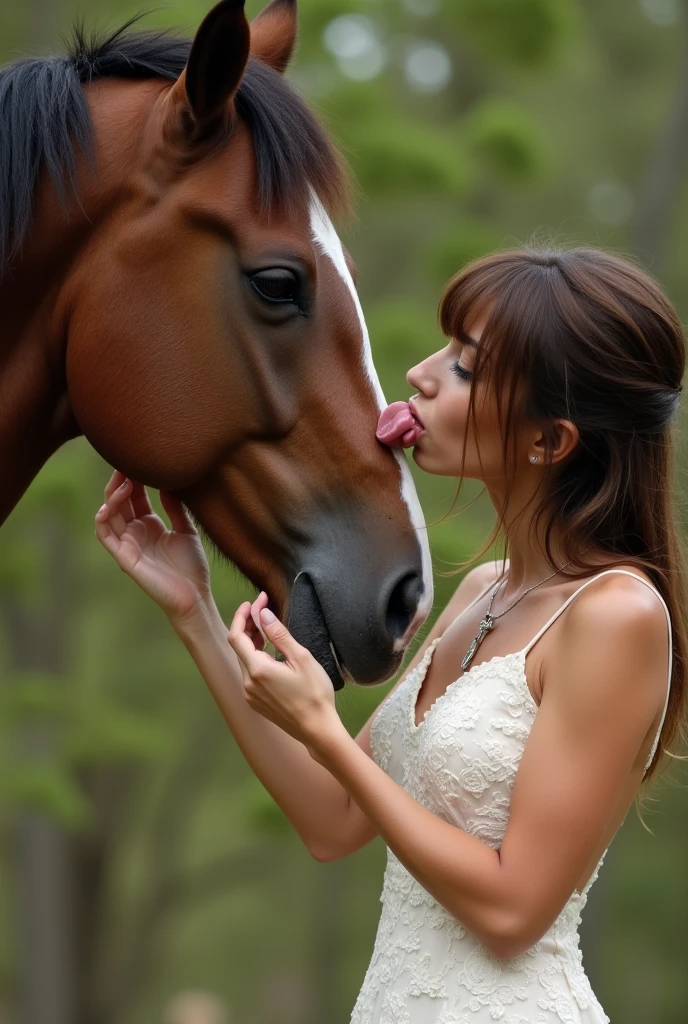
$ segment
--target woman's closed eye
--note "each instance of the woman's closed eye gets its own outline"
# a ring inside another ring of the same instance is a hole
[[[473,375],[471,371],[468,370],[461,366],[458,360],[453,363],[451,368],[453,373],[461,379],[465,381],[470,381]]]

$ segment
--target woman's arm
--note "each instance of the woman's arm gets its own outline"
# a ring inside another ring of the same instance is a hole
[[[666,620],[661,605],[641,584],[617,580],[603,584],[572,607],[561,640],[556,677],[549,680],[517,775],[507,830],[499,852],[423,808],[388,776],[349,738],[338,719],[327,712],[316,670],[292,639],[282,642],[288,662],[275,675],[261,656],[256,661],[233,626],[233,641],[251,673],[246,692],[253,707],[302,738],[314,758],[332,774],[358,804],[393,851],[419,882],[498,957],[510,958],[530,948],[553,923],[600,848],[623,798],[639,784],[648,737],[663,705],[666,689],[667,649]]]
[[[173,527],[170,531],[152,509],[144,488],[115,473],[105,489],[106,502],[96,517],[96,535],[121,568],[162,607],[192,657],[252,770],[277,802],[316,859],[329,860],[353,852],[376,836],[376,830],[341,784],[324,767],[313,761],[303,744],[260,715],[247,704],[240,665],[228,642],[228,633],[212,597],[207,562],[195,529],[183,506],[169,495],[160,495]],[[483,581],[490,565],[479,567],[468,574],[412,662],[422,658],[426,647],[490,580]],[[361,731],[356,742],[365,755],[369,753],[370,722]],[[247,622],[253,640],[259,644],[259,635]]]
[[[228,632],[213,602],[204,602],[193,616],[173,625],[193,659],[249,765],[298,832],[313,857],[320,861],[329,861],[350,855],[376,837],[378,831],[338,780],[324,767],[313,760],[302,743],[252,709],[247,702],[240,664],[228,641]],[[469,572],[421,646],[403,676],[422,658],[427,647],[488,584],[496,573],[491,562]],[[370,733],[374,713],[352,743],[370,760]],[[247,603],[243,608],[247,625],[251,621]]]

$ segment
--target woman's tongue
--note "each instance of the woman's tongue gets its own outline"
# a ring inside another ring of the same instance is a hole
[[[390,447],[410,447],[414,445],[422,432],[423,428],[415,418],[407,402],[400,401],[390,404],[381,414],[376,433],[378,440]]]

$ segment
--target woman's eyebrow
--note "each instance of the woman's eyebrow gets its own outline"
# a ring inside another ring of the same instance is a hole
[[[462,343],[474,348],[477,348],[479,344],[477,340],[473,338],[468,334],[462,331],[458,331],[456,335],[457,339],[462,342]]]

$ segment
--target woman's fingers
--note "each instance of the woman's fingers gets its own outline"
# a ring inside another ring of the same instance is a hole
[[[123,482],[126,480],[126,476],[118,470],[114,470],[104,489],[104,495],[106,502]]]
[[[110,510],[106,505],[102,505],[95,514],[95,535],[104,549],[116,557],[120,552],[121,542],[113,528],[110,521]]]
[[[228,642],[250,675],[257,668],[255,657],[258,652],[248,631],[248,627],[251,620],[250,616],[251,610],[250,602],[245,602],[240,605],[235,614],[231,624],[228,636]]]
[[[112,493],[105,503],[108,510],[108,515],[107,519],[111,529],[119,539],[122,535],[128,524],[134,517],[133,507],[130,498],[132,490],[132,482],[125,478],[123,483]]]
[[[150,515],[155,515],[155,512],[150,501],[147,490],[142,484],[136,482],[132,482],[131,502],[134,514],[136,518],[143,518]]]
[[[264,607],[260,613],[260,621],[265,636],[285,658],[288,664],[295,666],[300,663],[309,652],[293,638],[287,629],[268,608]]]
[[[183,534],[194,534],[197,532],[190,515],[183,503],[169,492],[165,491],[160,491],[160,497],[163,507],[169,518],[173,530],[178,533]]]
[[[267,603],[267,595],[261,592],[251,605],[250,614],[247,623],[246,629],[248,634],[251,638],[257,650],[261,651],[264,650],[266,638],[261,626],[259,616],[261,608]]]
[[[261,592],[251,606],[251,619],[255,627],[255,630],[261,639],[260,644],[261,650],[265,641],[267,641],[267,637],[264,631],[260,617],[262,610],[268,606],[268,597],[265,592]]]
[[[115,470],[111,476],[105,488],[105,499],[112,509],[116,504],[118,509],[127,521],[133,518],[142,518],[147,515],[155,515],[154,510],[150,502],[146,488],[142,484],[129,480],[120,470]],[[131,492],[128,496],[128,506],[122,499],[126,494],[126,486],[129,482],[131,486]],[[120,488],[125,488],[124,495]]]

